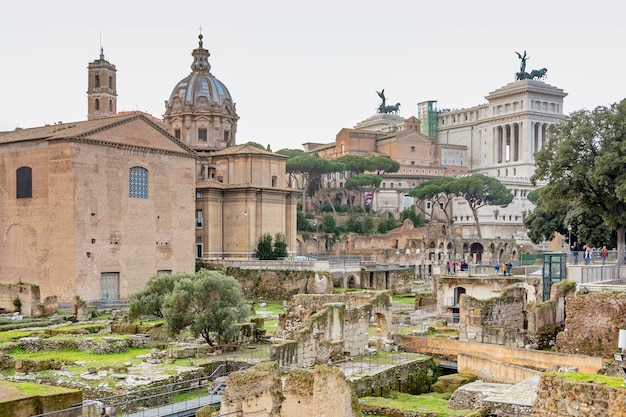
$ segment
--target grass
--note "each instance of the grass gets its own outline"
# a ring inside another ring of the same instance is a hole
[[[402,303],[404,304],[409,303],[413,303],[415,302],[415,298],[414,294],[402,294],[400,295],[396,295],[392,296],[393,303]]]
[[[15,359],[26,359],[35,361],[48,360],[56,360],[62,362],[74,364],[67,366],[71,372],[81,373],[85,371],[90,367],[121,366],[129,361],[134,364],[141,363],[141,359],[135,357],[137,356],[150,353],[151,349],[147,348],[129,348],[126,352],[103,354],[97,354],[89,353],[76,349],[63,349],[47,351],[28,352],[21,349],[15,349],[11,352],[11,356]]]
[[[600,383],[608,387],[617,388],[624,388],[625,384],[623,377],[611,376],[595,374],[573,373],[568,372],[566,373],[554,373],[564,379],[575,382]]]
[[[44,330],[13,330],[11,331],[6,331],[0,332],[0,343],[11,341],[15,341],[23,337],[35,336],[39,336],[46,333]]]
[[[255,313],[253,317],[265,317],[264,326],[267,335],[272,335],[276,330],[278,326],[278,316],[286,311],[282,301],[263,301],[255,300],[254,303],[255,303],[254,307]],[[258,304],[262,302],[267,303],[263,308]]]
[[[466,416],[469,410],[454,410],[447,408],[449,393],[429,393],[415,396],[413,395],[392,391],[388,397],[363,397],[358,400],[363,405],[390,408],[406,412],[417,411],[427,412],[432,416],[442,417],[453,416]]]

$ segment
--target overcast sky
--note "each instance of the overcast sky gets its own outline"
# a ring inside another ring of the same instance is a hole
[[[625,2],[602,0],[587,2],[560,1],[450,0],[235,0],[213,1],[112,0],[102,3],[79,0],[22,0],[3,3],[0,30],[0,92],[3,104],[0,113],[0,131],[39,126],[48,123],[85,120],[87,111],[87,64],[98,58],[101,43],[107,60],[117,67],[118,111],[141,110],[161,118],[165,102],[176,83],[190,73],[191,51],[197,47],[200,26],[214,76],[227,86],[237,106],[239,119],[237,142],[256,141],[275,150],[282,148],[301,148],[302,142],[333,142],[338,131],[372,116],[380,102],[377,92],[384,88],[388,103],[401,103],[401,116],[417,115],[417,102],[436,99],[440,108],[465,108],[484,103],[486,94],[512,81],[521,61],[514,52],[528,51],[527,71],[547,67],[547,83],[566,90],[564,113],[615,103],[626,97],[626,47]]]

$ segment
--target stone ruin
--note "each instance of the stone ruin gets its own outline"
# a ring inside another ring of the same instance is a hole
[[[280,316],[274,342],[270,347],[270,359],[276,361],[282,366],[306,367],[317,364],[325,364],[332,360],[364,354],[368,349],[370,341],[368,330],[371,320],[377,324],[378,332],[377,343],[387,338],[389,331],[388,326],[391,322],[391,309],[392,300],[390,291],[373,292],[369,291],[338,294],[314,295],[295,295],[289,305],[286,312]]]
[[[248,369],[233,373],[228,376],[226,387],[219,411],[214,414],[225,415],[229,414],[279,417],[286,416],[314,417],[319,416],[336,416],[355,417],[360,415],[358,401],[356,395],[340,370],[336,367],[318,366],[311,370],[305,369],[293,369],[282,379],[277,362],[265,362]]]

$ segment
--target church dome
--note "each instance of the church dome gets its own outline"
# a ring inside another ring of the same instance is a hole
[[[189,111],[216,110],[223,110],[227,113],[234,113],[235,107],[230,93],[224,84],[210,73],[211,66],[208,61],[210,54],[208,50],[203,48],[202,35],[199,35],[199,47],[193,50],[192,54],[194,60],[191,66],[192,73],[177,83],[166,103],[166,114]]]
[[[193,60],[191,74],[177,83],[165,105],[166,109],[163,117],[167,130],[177,139],[197,151],[210,151],[222,149],[235,144],[238,117],[235,105],[229,92],[225,85],[210,73],[211,66],[208,60],[210,54],[208,50],[203,48],[203,36],[199,34],[199,47],[192,51]]]

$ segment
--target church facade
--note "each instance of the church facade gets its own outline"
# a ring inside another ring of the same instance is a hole
[[[192,74],[177,83],[165,105],[166,110],[162,120],[141,112],[117,113],[116,67],[104,59],[104,53],[88,65],[87,121],[49,125],[0,133],[0,284],[30,283],[40,287],[42,297],[56,295],[60,301],[70,302],[77,296],[85,300],[106,300],[125,299],[155,275],[194,271],[196,262],[205,259],[252,258],[258,241],[263,233],[284,235],[289,250],[293,252],[296,246],[296,190],[288,188],[285,181],[286,157],[247,145],[236,145],[237,113],[228,89],[210,73],[209,54],[203,47],[201,34],[199,46],[193,50]]]

